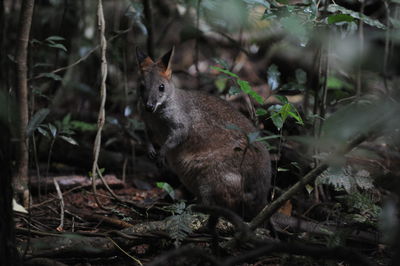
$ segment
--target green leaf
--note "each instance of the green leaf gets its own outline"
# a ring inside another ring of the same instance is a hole
[[[225,78],[220,78],[216,79],[214,83],[218,90],[220,92],[224,91],[225,88],[227,83],[227,79]]]
[[[47,38],[46,37],[46,41],[50,41],[48,42],[55,41],[61,41],[66,39],[64,38],[63,37],[54,35],[55,36],[51,36]]]
[[[349,89],[353,89],[352,85],[349,83],[334,76],[329,76],[327,80],[327,87],[330,89],[343,89],[341,88]]]
[[[73,145],[78,145],[78,144],[75,139],[72,138],[67,136],[60,136],[60,138],[69,143]]]
[[[307,73],[302,69],[296,69],[295,73],[296,77],[296,80],[298,84],[305,85],[307,81]]]
[[[335,14],[328,16],[328,24],[332,24],[340,22],[350,22],[354,21],[354,18],[351,16],[347,14]]]
[[[267,114],[268,112],[268,111],[262,108],[257,108],[256,111],[256,115],[258,116],[262,116]]]
[[[260,104],[263,104],[264,102],[264,100],[262,96],[257,93],[257,92],[253,90],[248,82],[243,80],[238,79],[237,82],[239,86],[242,91],[249,95]]]
[[[277,128],[279,131],[283,126],[283,124],[284,122],[282,118],[279,113],[274,113],[271,117],[272,120],[274,124]]]
[[[286,99],[288,98],[282,95],[275,95],[275,97],[283,104],[285,104],[289,103],[288,99]]]
[[[280,111],[279,111],[283,121],[284,122],[287,118],[291,109],[291,107],[290,103],[287,103],[283,105]]]
[[[229,71],[216,66],[211,66],[212,69],[219,71],[230,76],[235,78],[239,78],[239,76]]]
[[[70,121],[71,128],[75,130],[86,131],[95,131],[97,129],[97,125],[93,123],[89,123],[82,121],[72,120],[74,121]],[[137,127],[135,128],[139,128],[139,129],[141,128]],[[135,126],[137,126],[136,124]]]
[[[294,118],[299,124],[304,125],[304,123],[302,119],[298,113],[295,113],[291,111],[288,112],[288,113],[290,117]]]
[[[309,193],[307,194],[312,194],[310,193],[314,190],[313,186],[312,186],[308,184],[305,186],[307,192]]]
[[[46,108],[42,109],[41,109],[34,114],[28,123],[26,133],[27,137],[30,137],[36,129],[37,129],[47,116],[49,114],[50,110]]]
[[[49,129],[52,136],[53,137],[55,137],[57,134],[57,129],[53,124],[49,123],[48,126]]]
[[[230,95],[235,95],[240,93],[242,91],[235,85],[233,86],[231,86],[228,93]]]
[[[46,63],[37,63],[33,65],[34,68],[41,67],[47,67],[52,66],[52,64]]]
[[[256,141],[263,141],[271,139],[281,138],[281,135],[271,135],[273,136],[268,136],[262,137],[257,139]]]
[[[350,15],[352,17],[356,19],[362,20],[365,23],[371,26],[376,27],[382,29],[386,29],[386,26],[377,20],[375,19],[373,19],[365,15],[358,12],[353,11],[346,8],[338,5],[336,4],[330,4],[328,7],[328,12],[335,13],[340,12],[338,13]]]
[[[260,132],[258,131],[256,132],[252,132],[248,134],[247,135],[248,140],[250,144],[254,143],[258,138],[260,134]]]
[[[228,69],[229,67],[228,63],[224,60],[219,58],[213,58],[213,61],[217,64],[221,65],[224,69]]]
[[[167,192],[168,195],[174,200],[175,200],[175,193],[173,188],[168,183],[164,182],[158,182],[157,181],[156,186],[159,188]]]
[[[273,64],[267,69],[268,84],[271,90],[274,90],[278,88],[280,83],[280,77],[281,73],[279,72],[278,67],[274,64]]]
[[[71,118],[71,114],[69,113],[63,118],[62,123],[64,125],[70,124],[69,123]]]
[[[48,44],[48,46],[53,48],[60,49],[66,52],[67,52],[67,48],[62,44],[56,43],[52,44]]]
[[[37,128],[37,129],[39,133],[48,138],[49,138],[49,134],[48,133],[45,129],[40,126]]]
[[[38,76],[41,77],[45,77],[50,78],[56,81],[60,81],[63,79],[60,76],[54,73],[42,73]]]
[[[284,172],[291,171],[289,169],[285,168],[278,167],[277,171],[280,172]]]

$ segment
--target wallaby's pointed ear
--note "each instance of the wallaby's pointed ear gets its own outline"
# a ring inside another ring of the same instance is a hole
[[[141,69],[146,68],[144,67],[148,66],[153,63],[153,60],[151,58],[141,51],[139,47],[136,47],[136,53],[137,61]]]
[[[172,47],[172,49],[162,56],[157,62],[157,64],[161,66],[164,70],[164,73],[163,73],[166,78],[170,79],[172,75],[171,65],[174,52],[174,47]]]

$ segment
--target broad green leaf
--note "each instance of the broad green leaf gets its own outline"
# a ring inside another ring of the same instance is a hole
[[[297,114],[291,111],[288,112],[288,113],[290,117],[294,118],[296,121],[302,125],[304,125],[304,123],[302,119],[298,113]]]
[[[28,123],[26,133],[27,137],[30,137],[36,129],[37,129],[47,116],[49,114],[50,110],[46,108],[42,109],[41,109],[34,114]]]
[[[287,98],[288,97],[286,97],[282,95],[273,95],[283,104],[287,104],[289,102]]]
[[[229,71],[216,66],[211,66],[212,69],[219,71],[232,77],[239,78],[239,76]]]
[[[69,123],[71,119],[71,114],[69,113],[63,118],[62,123],[64,125],[69,124]]]
[[[53,124],[49,123],[48,126],[49,129],[53,138],[54,137],[57,135],[57,129]]]
[[[268,111],[262,108],[258,108],[256,111],[256,115],[258,116],[262,116],[267,114],[268,112]]]
[[[283,126],[284,120],[283,122],[282,118],[279,113],[274,113],[271,117],[272,120],[274,124],[277,128],[279,131]]]
[[[47,38],[46,37],[46,41],[61,41],[66,39],[60,36],[51,36]]]
[[[227,83],[227,78],[217,78],[214,83],[218,90],[220,92],[224,91],[225,88]]]
[[[47,130],[46,130],[40,126],[37,128],[37,129],[39,133],[48,138],[49,138],[49,134],[48,134]]]
[[[93,123],[89,123],[82,121],[78,121],[74,120],[70,122],[72,129],[83,131],[95,131],[97,129],[97,125]],[[139,126],[135,128],[141,129],[144,127],[140,127]]]
[[[296,120],[297,120],[297,122],[303,125],[304,124],[302,119],[298,111],[294,105],[292,104],[290,104],[291,110],[289,112],[289,116],[290,116]]]
[[[60,136],[60,138],[69,143],[73,145],[78,145],[78,144],[75,139],[72,138],[67,136]]]
[[[354,18],[362,20],[365,23],[371,26],[383,29],[386,29],[386,26],[377,20],[375,19],[373,19],[365,15],[355,11],[350,10],[344,7],[340,6],[336,4],[330,4],[328,7],[328,12],[335,13],[340,12],[341,14],[345,14],[349,15]]]
[[[67,52],[67,48],[62,44],[56,43],[52,44],[47,44],[48,46],[53,48],[60,49],[66,52]]]
[[[157,181],[156,186],[159,188],[167,192],[168,195],[174,200],[176,199],[174,190],[168,183],[164,182],[158,182]]]
[[[38,76],[40,77],[45,77],[50,78],[56,81],[60,81],[63,79],[60,76],[54,73],[43,73]]]
[[[291,109],[291,107],[290,103],[287,103],[283,105],[279,113],[280,113],[280,114],[282,118],[282,119],[284,123],[287,118]]]
[[[328,24],[332,24],[340,22],[350,22],[354,21],[354,18],[351,16],[347,14],[335,14],[328,16]]]
[[[257,93],[257,92],[253,90],[248,82],[243,80],[238,79],[237,82],[239,86],[242,91],[249,95],[260,104],[263,104],[264,102],[264,100],[262,96]]]

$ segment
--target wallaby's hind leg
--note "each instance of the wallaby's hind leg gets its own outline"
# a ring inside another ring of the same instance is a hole
[[[243,201],[241,178],[240,174],[232,173],[233,172],[224,173],[221,171],[218,175],[214,172],[213,176],[207,176],[202,178],[202,180],[209,181],[199,185],[198,190],[200,198],[201,203],[206,205],[213,206],[218,206],[230,209],[235,211],[241,214],[242,212],[240,206],[242,205]]]

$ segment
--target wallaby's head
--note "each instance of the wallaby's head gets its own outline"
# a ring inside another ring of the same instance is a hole
[[[140,89],[140,96],[142,100],[146,110],[150,112],[156,112],[157,109],[164,104],[167,99],[172,95],[174,88],[171,80],[172,72],[171,68],[171,64],[174,48],[173,48],[155,62],[151,58],[145,54],[138,48],[136,48],[136,54],[142,78]]]

